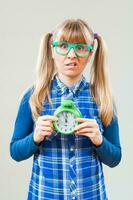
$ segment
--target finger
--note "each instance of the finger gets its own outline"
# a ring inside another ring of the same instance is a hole
[[[41,126],[53,127],[53,125],[51,121],[45,121],[41,120],[37,122],[36,125]]]
[[[84,122],[76,126],[74,130],[76,131],[77,130],[81,130],[79,129],[90,127],[95,127],[93,128],[98,127],[96,123],[94,123],[87,121],[88,122]]]
[[[82,128],[84,129],[77,130],[76,133],[85,133],[83,132],[91,133],[96,131],[92,128]]]
[[[76,118],[77,123],[78,122],[82,122],[80,123],[85,122],[96,122],[96,120],[95,119],[87,118]]]
[[[44,138],[45,136],[49,136],[53,133],[48,131],[47,131],[43,131],[39,133],[39,137]]]
[[[98,134],[99,130],[100,129],[94,128],[96,129],[92,128],[83,128],[85,129],[81,129],[75,132],[75,133],[80,134],[85,133],[83,132],[90,133],[94,133],[95,135]]]
[[[52,127],[42,126],[38,128],[39,132],[47,131],[52,132],[53,130],[53,128]]]
[[[53,121],[57,121],[59,119],[55,116],[47,115],[45,115],[38,118],[45,121],[48,120]]]
[[[95,138],[95,134],[93,133],[84,132],[82,133],[76,133],[76,135],[81,136],[86,136],[91,139]]]

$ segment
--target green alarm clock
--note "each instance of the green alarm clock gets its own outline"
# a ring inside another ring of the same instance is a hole
[[[75,126],[79,124],[79,122],[76,122],[76,118],[81,118],[82,116],[82,114],[81,113],[72,100],[71,100],[65,99],[67,100],[62,100],[61,102],[61,106],[58,107],[54,113],[54,114],[58,119],[58,120],[53,122],[54,127],[56,131],[61,133],[64,134],[70,134],[74,133],[74,130]]]

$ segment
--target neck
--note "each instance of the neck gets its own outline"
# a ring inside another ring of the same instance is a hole
[[[58,76],[62,83],[63,82],[65,85],[70,86],[71,86],[78,82],[81,78],[82,75],[81,75],[77,77],[66,77],[66,76],[62,74],[58,74]]]

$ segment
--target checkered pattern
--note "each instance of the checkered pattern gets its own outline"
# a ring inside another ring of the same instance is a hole
[[[54,132],[51,137],[45,140],[40,147],[38,152],[34,155],[34,159],[32,173],[29,190],[28,196],[28,200],[75,200],[107,200],[103,174],[102,165],[91,142],[89,138],[85,136],[76,136],[75,134],[65,135],[58,133]],[[101,121],[99,117],[99,110],[90,93],[90,88],[84,77],[72,88],[68,88],[61,82],[57,76],[55,76],[51,85],[51,92],[52,106],[46,101],[44,105],[44,110],[40,115],[53,115],[55,110],[60,106],[62,98],[68,98],[72,99],[82,114],[84,118],[92,118],[97,120],[102,134],[103,130],[103,126]]]

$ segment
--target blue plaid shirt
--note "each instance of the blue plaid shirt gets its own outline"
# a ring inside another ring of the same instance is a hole
[[[101,163],[95,150],[94,146],[88,137],[84,136],[76,136],[75,134],[65,135],[58,133],[54,132],[51,137],[46,139],[40,146],[34,155],[34,159],[31,179],[30,183],[28,196],[28,200],[83,200],[107,200],[105,188],[103,171]],[[56,76],[52,82],[51,87],[51,91],[52,107],[47,100],[44,104],[44,111],[41,112],[41,115],[53,115],[54,111],[60,106],[62,98],[68,98],[72,99],[82,114],[84,118],[92,118],[97,120],[101,133],[103,133],[103,126],[101,121],[99,117],[99,110],[91,95],[89,83],[85,79],[84,77],[75,85],[73,87],[69,88],[61,82],[57,76]]]

